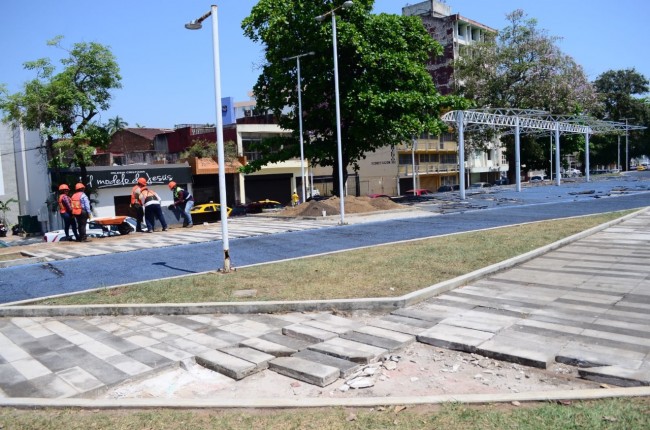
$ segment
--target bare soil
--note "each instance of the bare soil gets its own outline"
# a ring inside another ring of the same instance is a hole
[[[556,363],[546,370],[490,359],[479,355],[443,349],[419,343],[415,343],[383,361],[365,366],[356,374],[325,387],[319,387],[266,370],[237,381],[202,367],[192,361],[187,361],[179,368],[168,371],[145,381],[125,383],[106,392],[101,398],[115,399],[126,398],[214,399],[315,398],[347,398],[432,396],[448,394],[496,394],[604,388],[601,384],[579,379],[575,368]]]
[[[334,196],[324,200],[306,202],[294,207],[288,207],[274,215],[290,217],[323,216],[323,211],[328,215],[340,215],[340,201],[338,197]],[[397,203],[386,197],[372,198],[364,196],[360,197],[350,196],[346,196],[344,201],[345,207],[345,213],[355,214],[387,210],[404,209],[408,207]]]

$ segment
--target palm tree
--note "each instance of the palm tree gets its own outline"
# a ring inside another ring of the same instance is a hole
[[[111,136],[117,132],[121,130],[122,130],[128,126],[128,123],[121,118],[120,116],[116,116],[116,117],[109,120],[106,126],[108,131]]]
[[[0,223],[5,225],[6,226],[7,225],[6,216],[6,212],[10,211],[9,204],[12,203],[18,203],[18,200],[17,200],[13,198],[9,198],[8,200],[4,201],[4,202],[0,200],[0,211],[2,214],[0,219]]]

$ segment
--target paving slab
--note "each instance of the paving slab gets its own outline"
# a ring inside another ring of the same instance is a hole
[[[592,367],[612,365],[616,365],[637,370],[647,355],[642,352],[629,351],[591,343],[586,343],[577,341],[569,342],[569,343],[559,350],[556,356],[556,361],[562,363],[579,367]]]
[[[361,365],[353,362],[310,350],[303,350],[294,354],[293,357],[301,358],[306,360],[325,365],[338,368],[340,371],[340,378],[347,378],[353,374],[361,368]]]
[[[297,350],[272,342],[259,338],[251,338],[242,341],[240,345],[246,347],[251,348],[276,357],[283,357],[290,356],[298,352]]]
[[[547,344],[531,341],[527,339],[527,335],[518,336],[513,332],[507,336],[502,334],[496,335],[490,339],[480,344],[476,349],[476,353],[487,357],[538,368],[546,369],[548,365],[555,361],[556,350]]]
[[[309,350],[315,351],[357,363],[367,364],[376,360],[385,355],[388,351],[385,349],[341,338],[335,338],[310,346]]]
[[[286,347],[292,349],[299,351],[308,348],[313,342],[282,334],[273,332],[272,333],[268,333],[260,337],[260,339],[266,340]]]
[[[322,342],[337,337],[337,334],[333,332],[301,324],[293,324],[282,329],[282,334],[313,343]]]
[[[475,352],[477,347],[484,342],[492,338],[495,333],[466,328],[448,325],[441,323],[421,333],[417,337],[417,341],[427,344],[443,348],[467,352]]]
[[[269,369],[286,376],[311,384],[321,387],[329,385],[338,380],[340,373],[340,368],[317,363],[312,361],[297,357],[279,357],[269,362]]]
[[[257,365],[253,363],[223,352],[217,351],[205,351],[195,357],[197,364],[227,376],[236,380],[240,380],[248,376],[261,370]]]
[[[390,330],[398,333],[402,333],[415,336],[426,330],[425,328],[414,326],[404,323],[392,321],[382,318],[383,319],[374,320],[368,323],[368,327],[376,327],[381,328],[386,330]]]
[[[631,369],[619,366],[605,366],[603,367],[595,367],[579,369],[579,375],[584,378],[590,380],[625,387],[646,386],[650,386],[650,368],[640,369]]]
[[[390,352],[394,352],[402,348],[402,343],[395,340],[363,333],[357,331],[353,331],[340,335],[340,338],[357,342],[366,345],[368,345],[384,349]]]
[[[275,358],[275,356],[247,347],[229,347],[220,350],[227,354],[232,355],[243,360],[249,361],[257,366],[258,370],[267,369],[269,361]]]

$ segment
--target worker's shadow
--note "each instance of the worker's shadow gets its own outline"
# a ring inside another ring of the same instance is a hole
[[[155,263],[151,263],[154,265],[163,266],[170,269],[182,272],[191,273],[198,273],[198,272],[175,267],[169,265],[165,262],[159,262]]]

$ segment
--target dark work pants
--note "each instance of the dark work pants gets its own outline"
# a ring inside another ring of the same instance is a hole
[[[77,237],[77,241],[82,241],[86,239],[87,239],[86,229],[88,217],[88,213],[84,211],[79,215],[76,215],[75,218],[77,225],[79,234]]]
[[[69,232],[71,227],[74,235],[74,239],[77,240],[79,237],[76,220],[72,215],[66,212],[67,213],[61,213],[62,218],[64,223],[64,230],[65,234],[68,239],[70,238]]]

